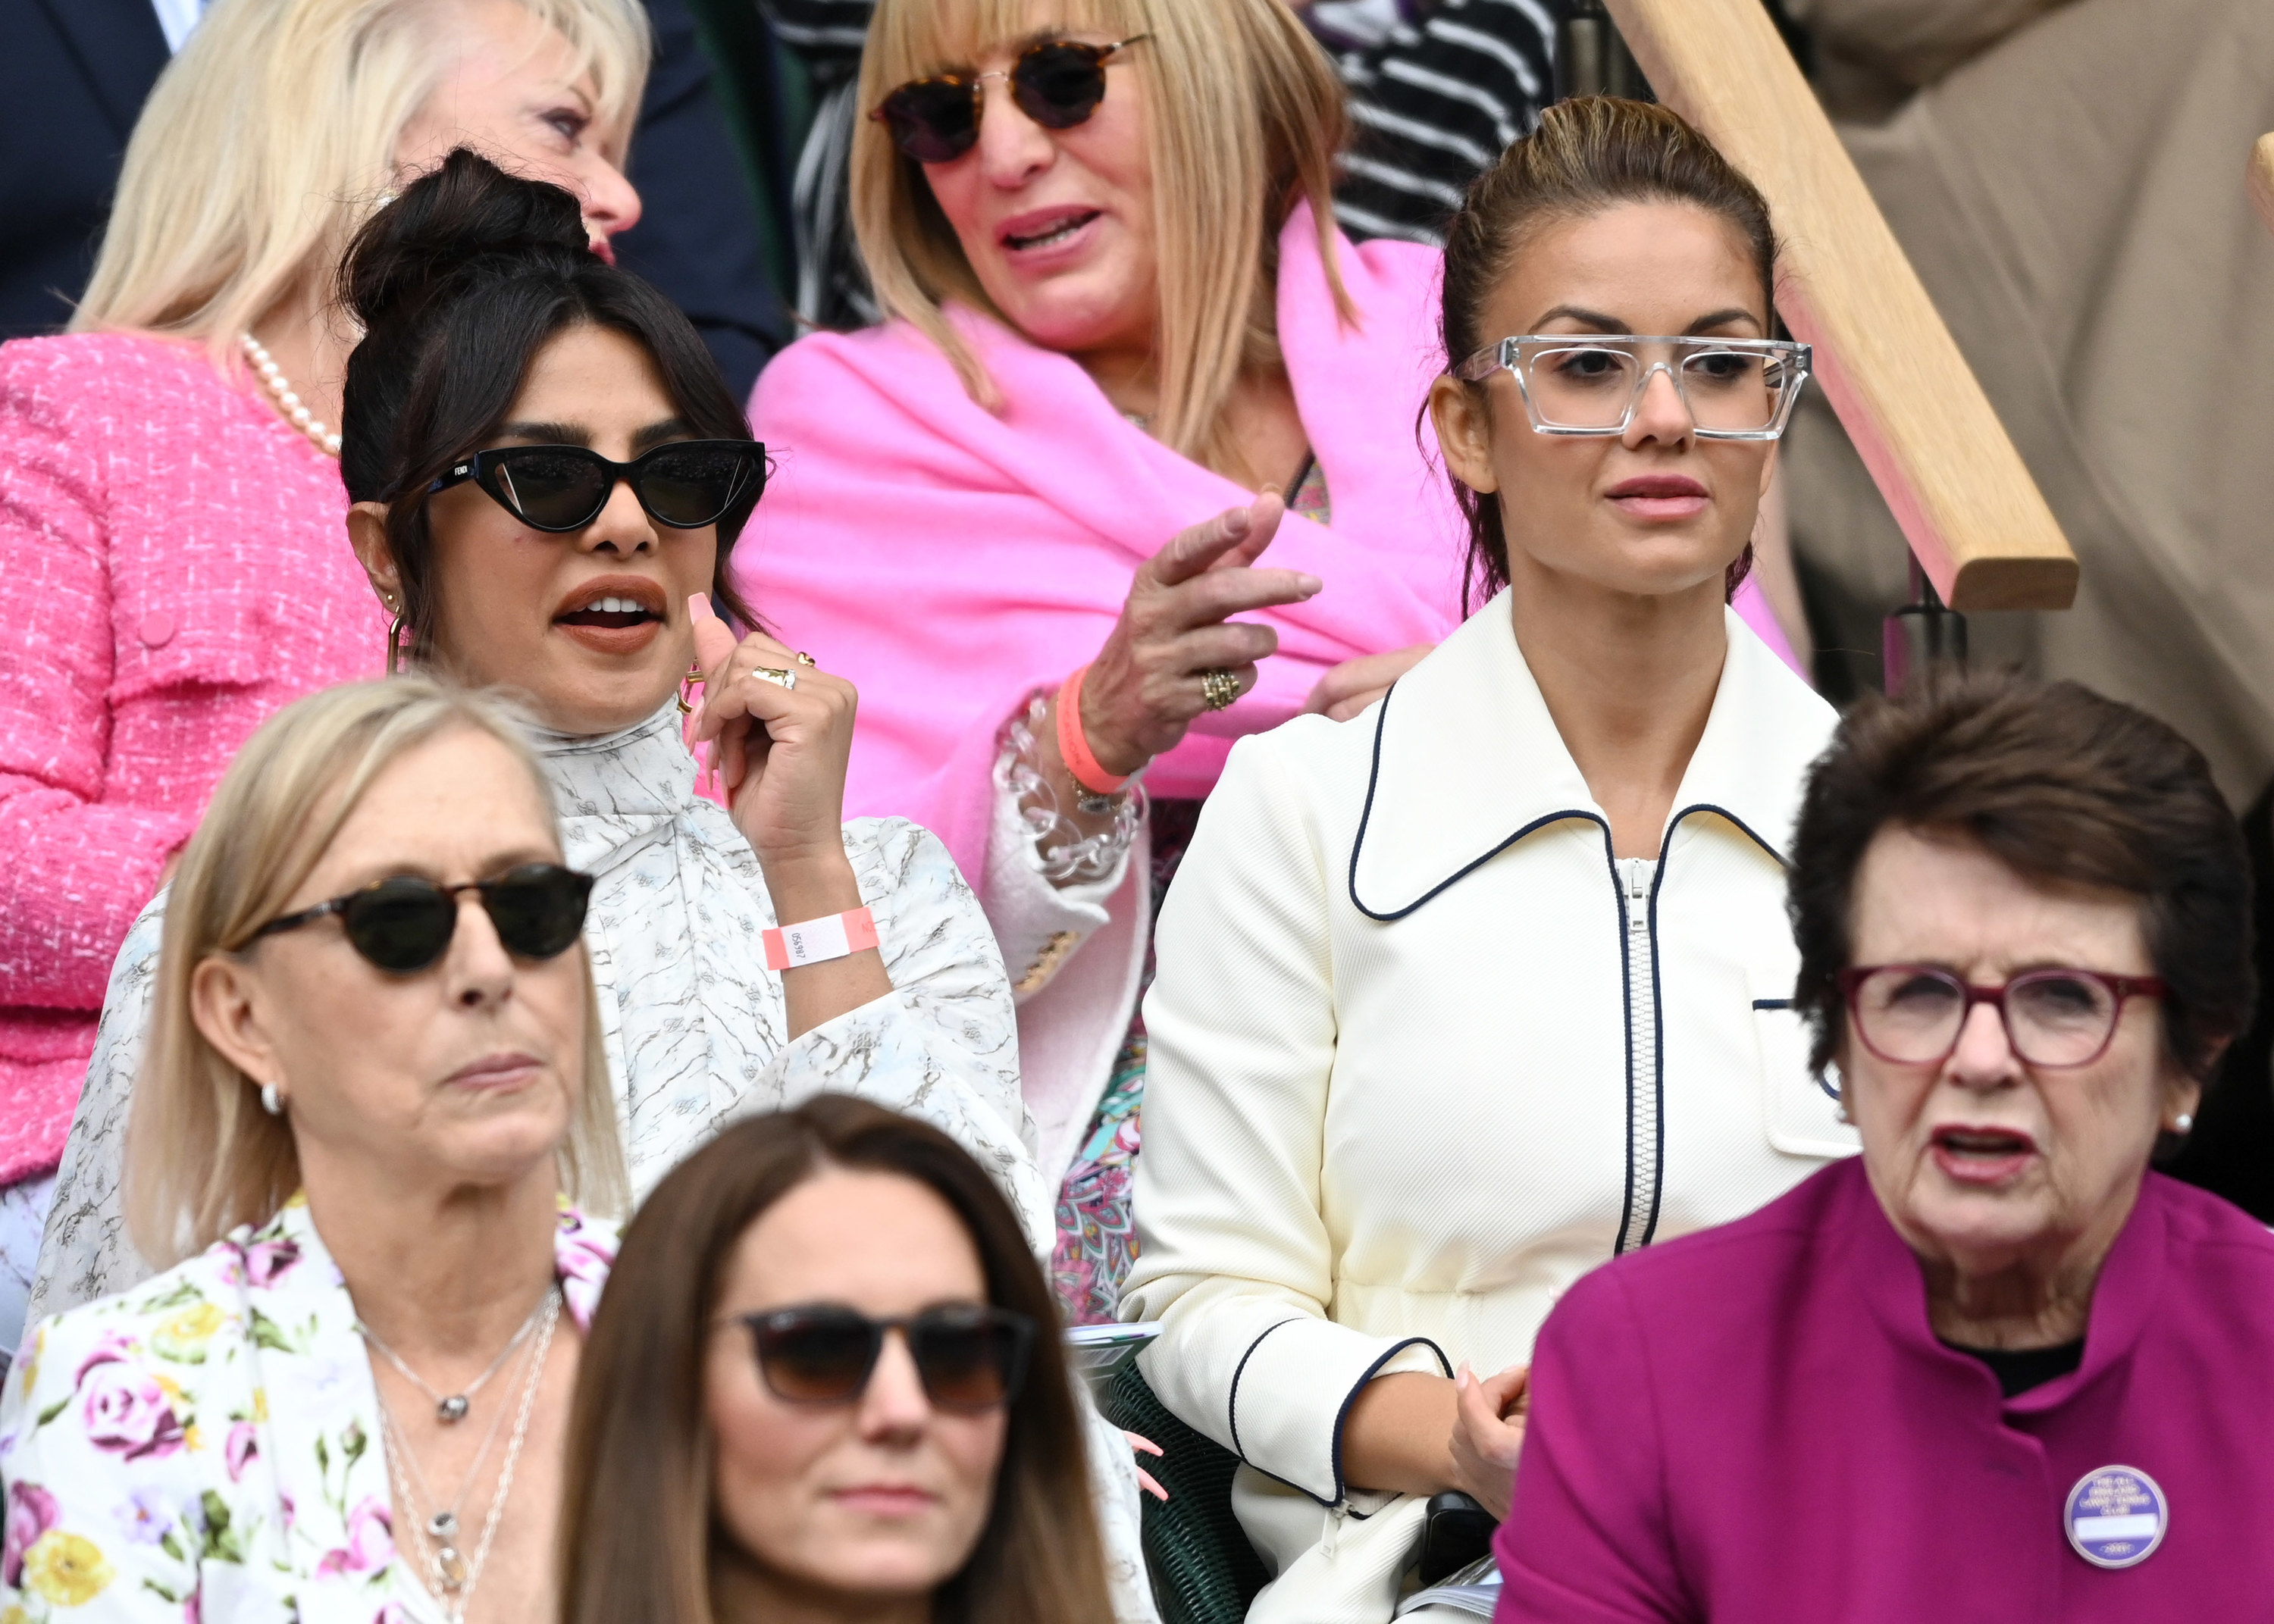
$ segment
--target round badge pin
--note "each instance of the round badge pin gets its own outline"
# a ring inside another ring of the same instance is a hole
[[[2064,1528],[2072,1548],[2087,1562],[2105,1569],[2125,1569],[2145,1560],[2159,1546],[2169,1527],[2169,1507],[2161,1488],[2144,1472],[2130,1466],[2111,1465],[2090,1472],[2078,1481],[2067,1497],[2064,1511]]]

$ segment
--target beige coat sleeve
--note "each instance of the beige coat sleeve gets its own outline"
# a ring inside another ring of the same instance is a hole
[[[2073,0],[1787,0],[1787,10],[1810,30],[1820,49],[1873,68],[1913,88],[1929,84],[2040,16]]]
[[[1123,1318],[1163,1320],[1163,1335],[1141,1356],[1147,1378],[1172,1411],[1251,1463],[1329,1505],[1344,1498],[1340,1430],[1350,1402],[1368,1379],[1394,1369],[1451,1374],[1442,1353],[1427,1340],[1378,1337],[1333,1322],[1335,1256],[1321,1178],[1327,1098],[1335,1064],[1337,1019],[1328,906],[1347,854],[1327,851],[1301,788],[1276,758],[1280,741],[1259,736],[1238,743],[1201,817],[1157,926],[1157,974],[1144,1006],[1149,1040],[1143,1154],[1137,1160],[1134,1203],[1141,1250],[1121,1300]]]

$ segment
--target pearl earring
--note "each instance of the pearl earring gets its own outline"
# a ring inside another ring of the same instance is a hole
[[[265,1111],[271,1116],[281,1116],[283,1112],[282,1100],[276,1084],[270,1082],[262,1084],[260,1092],[261,1103]]]
[[[2194,1124],[2194,1118],[2191,1114],[2182,1113],[2176,1117],[2173,1124],[2172,1132],[2180,1135],[2185,1135],[2190,1132]]]

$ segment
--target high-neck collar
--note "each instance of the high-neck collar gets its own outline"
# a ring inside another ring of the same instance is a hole
[[[2085,1335],[2085,1354],[2078,1370],[2004,1402],[2016,1414],[2055,1409],[2128,1357],[2153,1317],[2154,1305],[2168,1270],[2168,1188],[2158,1175],[2146,1173],[2131,1212],[2104,1260],[2094,1285]],[[1940,1342],[1931,1328],[1923,1266],[1880,1207],[1860,1158],[1842,1165],[1845,1206],[1841,1220],[1853,1266],[1849,1276],[1861,1290],[1884,1329],[1918,1357],[1947,1366],[1981,1371],[1979,1364]]]
[[[554,791],[566,851],[570,865],[591,872],[601,872],[665,831],[699,804],[695,791],[697,763],[681,733],[681,717],[668,700],[650,717],[630,727],[604,735],[576,735],[537,728],[531,740]]]

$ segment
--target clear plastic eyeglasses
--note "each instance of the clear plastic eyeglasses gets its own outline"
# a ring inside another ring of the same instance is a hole
[[[1811,347],[1790,341],[1625,335],[1560,334],[1510,336],[1476,352],[1453,370],[1454,377],[1480,383],[1503,368],[1514,377],[1535,432],[1554,436],[1617,436],[1624,433],[1653,375],[1667,372],[1701,438],[1774,441],[1783,433],[1810,372]]]

